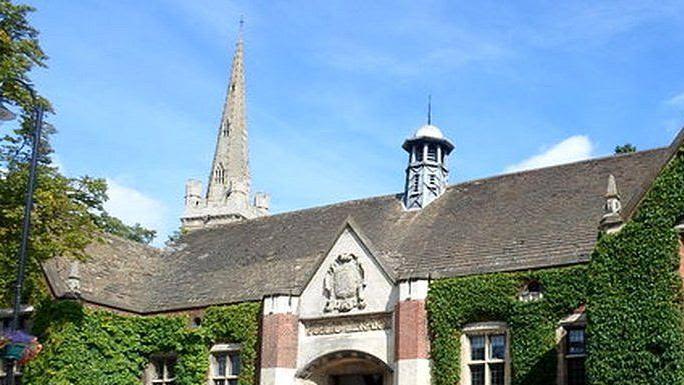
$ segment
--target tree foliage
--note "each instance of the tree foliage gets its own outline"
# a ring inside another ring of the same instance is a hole
[[[104,210],[98,215],[95,216],[95,223],[105,232],[127,239],[137,242],[147,244],[151,243],[156,236],[156,231],[148,229],[137,223],[132,226],[127,225],[117,218],[112,216]]]
[[[20,114],[17,125],[2,128],[4,132],[0,140],[0,306],[7,307],[10,303],[10,295],[15,278],[28,176],[29,160],[31,156],[32,130],[35,109],[39,104],[46,110],[46,122],[52,110],[49,102],[38,93],[35,98],[22,86],[22,82],[30,84],[29,74],[32,70],[45,66],[46,56],[38,42],[38,31],[29,24],[27,17],[33,8],[23,5],[16,5],[6,0],[0,0],[0,93],[5,103],[13,105]],[[104,213],[103,204],[107,198],[105,180],[89,177],[67,178],[52,164],[49,137],[56,131],[50,126],[45,126],[40,139],[39,155],[32,221],[24,299],[30,300],[40,293],[36,290],[41,274],[40,263],[54,256],[85,258],[84,249],[103,229],[132,239],[146,241],[152,236],[152,232],[140,227],[127,228]]]
[[[632,153],[637,151],[637,148],[633,145],[629,143],[627,143],[623,145],[617,145],[615,148],[614,152],[615,154],[619,154]]]

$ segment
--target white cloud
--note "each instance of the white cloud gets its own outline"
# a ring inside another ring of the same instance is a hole
[[[505,168],[505,172],[512,172],[533,169],[588,159],[593,156],[594,146],[588,137],[583,135],[577,135],[570,137],[535,155],[515,164],[510,165]]]
[[[138,223],[147,228],[157,230],[159,238],[161,231],[166,230],[166,207],[159,201],[152,198],[133,188],[125,186],[112,179],[107,179],[109,200],[104,205],[106,210],[112,215],[120,219],[126,224],[131,225]]]
[[[684,108],[684,92],[681,93],[672,97],[664,102],[669,106],[679,108]]]

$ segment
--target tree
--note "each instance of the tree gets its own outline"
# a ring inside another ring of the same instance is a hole
[[[187,233],[185,229],[181,228],[180,228],[176,230],[171,234],[170,234],[165,242],[165,246],[169,247],[173,247],[181,240],[182,236],[186,234]]]
[[[615,154],[633,153],[637,151],[637,148],[633,145],[629,143],[627,143],[623,145],[617,145],[615,148]]]
[[[151,243],[156,236],[156,231],[147,229],[137,223],[132,226],[129,226],[125,224],[119,219],[110,215],[110,214],[104,211],[94,218],[97,225],[106,232],[112,234],[137,242],[147,244]]]
[[[37,41],[38,31],[29,24],[27,15],[35,9],[25,5],[16,5],[7,0],[0,0],[0,93],[5,101],[17,107],[21,112],[17,126],[0,139],[0,307],[8,307],[16,274],[16,265],[20,240],[31,146],[32,113],[37,103],[45,107],[47,121],[52,111],[49,101],[38,94],[35,101],[17,80],[30,83],[29,73],[36,68],[46,67],[46,56]],[[103,179],[87,177],[67,178],[52,164],[49,138],[56,131],[48,126],[43,132],[40,145],[28,260],[23,298],[30,302],[40,292],[37,288],[41,281],[40,263],[55,256],[60,256],[86,259],[84,248],[92,242],[97,241],[102,230],[117,231],[122,235],[147,241],[153,232],[136,225],[127,233],[123,224],[117,223],[104,211],[103,204],[106,200],[106,184]]]

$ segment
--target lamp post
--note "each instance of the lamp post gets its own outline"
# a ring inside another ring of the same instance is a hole
[[[20,249],[19,251],[17,275],[15,286],[12,320],[10,327],[11,331],[19,330],[20,324],[21,298],[25,273],[27,258],[28,243],[30,231],[30,219],[32,209],[38,159],[44,110],[41,104],[39,103],[35,92],[30,84],[19,79],[11,79],[28,91],[32,99],[34,106],[34,110],[32,140],[32,150],[25,202]],[[15,375],[14,371],[15,363],[14,359],[9,359],[6,368],[6,385],[15,385]],[[0,120],[11,120],[17,116],[9,110],[2,104],[0,98]]]

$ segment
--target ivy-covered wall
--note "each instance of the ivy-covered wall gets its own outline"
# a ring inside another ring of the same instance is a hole
[[[188,315],[142,317],[118,315],[108,311],[86,308],[73,301],[46,302],[38,308],[33,331],[40,336],[46,349],[24,369],[24,384],[35,385],[139,385],[145,368],[152,353],[177,353],[176,377],[178,385],[205,385],[209,368],[209,349],[215,343],[229,342],[242,344],[241,356],[243,367],[239,381],[240,385],[252,385],[255,381],[260,306],[257,302],[207,308],[200,327],[190,329]]]
[[[456,385],[460,377],[460,330],[468,323],[488,321],[502,321],[507,322],[511,336],[510,350],[513,385],[545,385],[556,384],[556,331],[559,321],[570,314],[586,301],[587,269],[586,264],[572,267],[513,273],[502,273],[444,279],[433,282],[428,297],[429,324],[432,335],[431,355],[433,360],[433,378],[436,385]],[[524,284],[531,280],[538,280],[544,287],[543,300],[524,302],[518,300],[518,295]]]
[[[678,270],[680,264],[678,236],[674,226],[684,214],[684,157],[681,150],[656,179],[630,221],[616,234],[600,235],[590,263],[583,266],[527,272],[493,274],[440,280],[433,283],[428,299],[429,320],[432,336],[432,352],[435,385],[452,385],[458,382],[460,374],[460,331],[467,323],[485,321],[505,321],[511,329],[512,385],[555,384],[557,363],[555,333],[558,321],[586,302],[588,319],[588,353],[587,366],[589,383],[593,385],[645,385],[684,384],[684,299],[681,277]],[[540,280],[545,289],[544,298],[537,302],[520,302],[515,299],[521,286],[530,279]]]
[[[679,263],[677,234],[674,227],[679,217],[684,214],[684,158],[681,151],[666,167],[652,186],[632,219],[618,234],[601,236],[593,255],[589,275],[588,336],[588,367],[590,383],[596,385],[643,385],[684,384],[684,315],[682,311],[682,280],[678,273]]]

